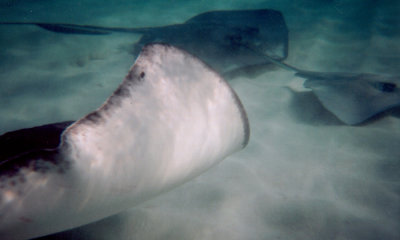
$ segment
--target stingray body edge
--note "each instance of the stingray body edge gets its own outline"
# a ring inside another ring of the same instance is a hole
[[[20,161],[23,157],[27,163],[11,174],[7,173],[1,176],[0,201],[0,239],[26,239],[58,232],[89,223],[122,211],[194,178],[232,153],[241,149],[247,144],[249,137],[249,127],[245,111],[237,96],[227,83],[206,65],[191,55],[174,47],[163,44],[152,44],[146,46],[126,77],[124,81],[114,93],[100,108],[72,124],[62,133],[60,146],[56,149],[38,150],[9,161]],[[12,182],[11,178],[22,180]]]

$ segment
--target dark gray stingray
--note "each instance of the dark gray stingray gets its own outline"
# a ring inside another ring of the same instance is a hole
[[[324,106],[327,109],[337,116],[340,120],[349,125],[354,125],[362,123],[375,115],[389,109],[400,106],[400,76],[395,76],[379,74],[361,73],[333,72],[324,72],[304,71],[264,55],[266,59],[285,69],[296,72],[296,75],[306,79],[304,86],[311,89]]]
[[[226,77],[230,78],[242,73],[248,74],[247,70],[257,70],[273,63],[288,70],[295,71],[296,75],[306,79],[304,86],[311,89],[325,107],[345,123],[351,125],[358,124],[381,112],[393,107],[400,105],[399,77],[360,73],[336,73],[304,71],[288,65],[282,62],[288,55],[288,30],[282,14],[278,11],[266,9],[259,10],[223,11],[213,11],[200,14],[191,18],[182,24],[159,27],[139,28],[102,27],[96,26],[59,23],[20,22],[0,23],[1,24],[33,24],[50,31],[71,34],[89,34],[100,35],[115,32],[144,34],[134,47],[135,56],[145,44],[153,42],[166,42],[184,49],[200,58]]]
[[[101,27],[97,26],[57,23],[21,22],[2,22],[1,24],[33,24],[50,31],[71,34],[93,34],[97,35],[108,34],[115,32],[141,34],[143,35],[134,47],[134,54],[136,57],[144,45],[155,42],[162,42],[174,45],[187,51],[200,58],[220,73],[224,73],[239,68],[253,65],[270,63],[259,54],[256,54],[245,46],[255,49],[258,53],[266,54],[276,60],[282,60],[287,57],[288,47],[288,30],[282,14],[278,11],[267,9],[262,9],[258,10],[216,11],[206,12],[195,16],[183,23],[179,24],[157,27],[131,28],[109,27]]]

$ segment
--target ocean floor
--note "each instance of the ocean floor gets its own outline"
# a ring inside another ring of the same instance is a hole
[[[47,239],[259,239],[400,239],[400,109],[394,109],[357,126],[346,126],[323,107],[309,90],[302,87],[303,80],[290,72],[276,68],[252,77],[238,77],[228,81],[238,94],[247,111],[251,127],[251,138],[248,146],[197,178],[169,192],[122,213],[76,229],[42,238]],[[333,0],[329,1],[306,0],[302,1],[216,1],[151,1],[139,4],[134,1],[113,1],[113,5],[107,6],[100,1],[1,1],[0,21],[45,21],[132,27],[165,25],[182,22],[199,13],[211,10],[272,8],[283,12],[289,29],[289,55],[286,62],[304,70],[361,72],[400,75],[400,2],[394,1]],[[130,53],[133,43],[139,39],[140,35],[115,34],[103,36],[85,36],[56,34],[31,26],[0,26],[0,133],[59,121],[76,120],[101,105],[123,79],[135,59]]]

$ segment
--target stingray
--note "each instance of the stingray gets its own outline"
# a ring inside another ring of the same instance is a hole
[[[288,50],[288,30],[282,14],[278,11],[267,9],[254,10],[212,11],[199,14],[180,24],[157,27],[125,28],[117,27],[103,27],[97,26],[60,23],[26,22],[2,22],[1,24],[33,24],[50,31],[69,34],[82,34],[99,35],[110,34],[114,32],[125,33],[142,34],[141,38],[134,46],[133,54],[136,56],[145,44],[156,42],[164,42],[181,48],[198,57],[211,66],[221,74],[240,68],[253,65],[269,63],[261,56],[241,46],[246,45],[277,60],[282,60],[286,58]]]
[[[37,237],[69,229],[92,222],[130,208],[148,199],[173,188],[197,176],[231,154],[245,147],[249,139],[249,125],[245,111],[237,95],[224,79],[200,60],[187,52],[167,44],[151,44],[146,45],[122,83],[101,107],[77,121],[70,121],[14,131],[0,136],[0,236],[4,239],[23,239]]]
[[[267,60],[287,70],[295,72],[297,76],[305,78],[304,87],[311,89],[325,108],[331,112],[344,123],[350,125],[356,125],[364,122],[372,117],[389,109],[396,107],[400,105],[400,76],[387,75],[381,74],[362,73],[340,72],[323,72],[305,71],[289,65],[283,62],[275,60],[267,55],[263,55]]]
[[[232,78],[241,73],[251,69],[256,70],[263,68],[272,62],[288,70],[295,71],[296,75],[306,79],[304,86],[312,90],[324,107],[335,115],[343,122],[349,125],[360,124],[373,116],[386,110],[399,105],[399,76],[359,73],[314,72],[301,70],[283,63],[288,54],[288,30],[282,14],[278,11],[267,9],[259,10],[221,11],[213,11],[200,14],[191,18],[182,24],[171,25],[162,27],[135,28],[106,27],[60,23],[20,22],[10,22],[1,24],[34,24],[49,31],[72,34],[93,34],[101,35],[116,32],[142,34],[141,38],[134,46],[134,55],[144,44],[158,41],[172,44],[182,48],[201,58],[219,72],[228,78]]]

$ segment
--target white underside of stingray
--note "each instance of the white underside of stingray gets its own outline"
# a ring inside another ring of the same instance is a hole
[[[227,83],[217,74],[196,58],[187,53],[167,45],[153,44],[145,47],[124,81],[114,93],[99,109],[74,123],[64,131],[59,149],[36,153],[36,158],[29,159],[38,169],[32,168],[32,164],[21,168],[15,173],[1,176],[0,201],[0,239],[23,239],[41,236],[86,224],[122,211],[187,181],[203,172],[230,154],[241,149],[247,144],[249,136],[249,127],[245,112],[237,96]]]

